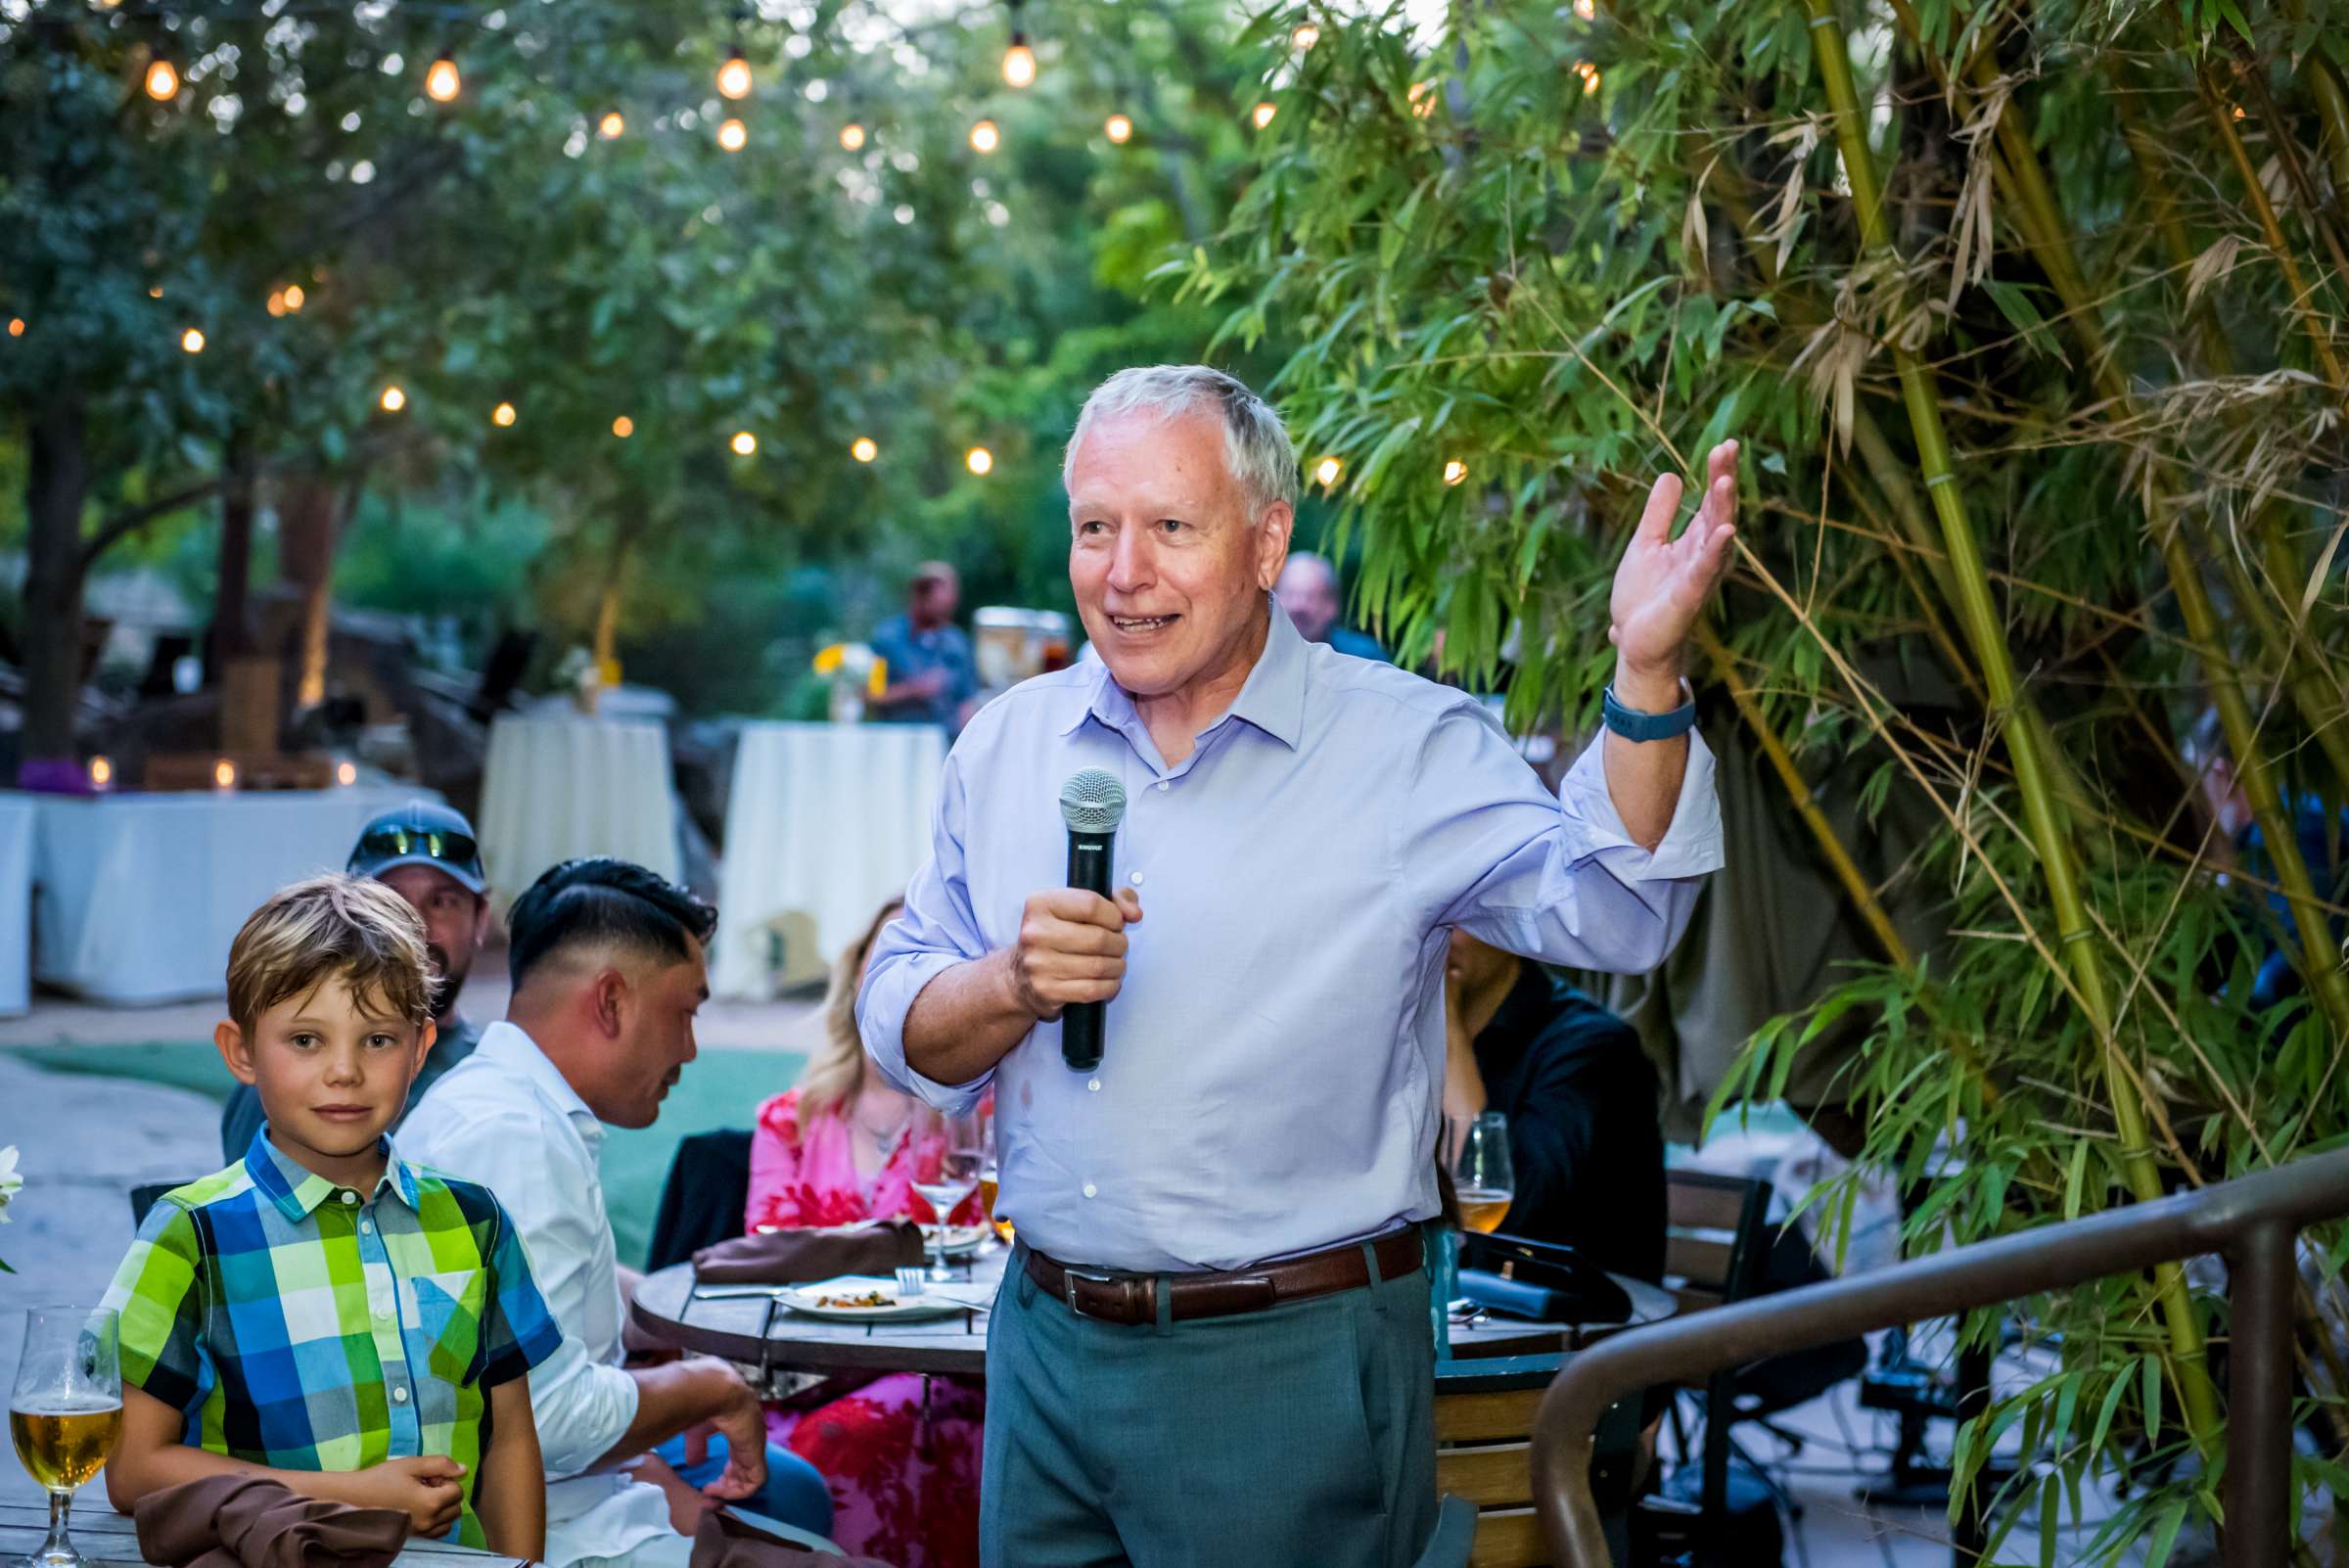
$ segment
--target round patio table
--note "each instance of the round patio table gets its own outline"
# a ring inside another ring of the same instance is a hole
[[[771,1387],[776,1373],[902,1371],[983,1376],[987,1339],[984,1307],[917,1322],[856,1323],[812,1317],[793,1312],[775,1299],[772,1286],[697,1286],[689,1262],[645,1276],[630,1308],[637,1328],[664,1345],[760,1369]],[[1451,1325],[1451,1344],[1454,1359],[1529,1356],[1577,1350],[1609,1334],[1673,1315],[1679,1304],[1668,1291],[1619,1275],[1609,1275],[1632,1300],[1632,1315],[1623,1322],[1580,1324],[1532,1322],[1485,1315]],[[956,1268],[957,1281],[935,1288],[972,1303],[991,1303],[1011,1256],[1011,1249],[990,1243],[969,1262]]]

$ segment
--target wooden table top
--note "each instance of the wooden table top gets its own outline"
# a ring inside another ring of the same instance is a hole
[[[971,1376],[984,1375],[987,1338],[983,1310],[916,1322],[861,1323],[816,1318],[792,1312],[767,1295],[712,1296],[696,1292],[691,1264],[680,1264],[644,1277],[630,1312],[638,1328],[665,1345],[773,1371],[904,1371]],[[1629,1323],[1588,1324],[1540,1323],[1486,1316],[1451,1327],[1454,1358],[1523,1356],[1574,1350],[1621,1328],[1672,1316],[1678,1305],[1667,1291],[1612,1274],[1634,1303]],[[991,1301],[1010,1258],[1010,1249],[990,1243],[968,1264],[955,1266],[959,1281],[945,1288],[971,1300]]]
[[[78,1494],[68,1525],[70,1537],[87,1562],[115,1568],[145,1568],[133,1521],[109,1507],[101,1489],[94,1486]],[[0,1561],[19,1564],[45,1542],[48,1529],[48,1503],[27,1485],[0,1499]],[[520,1561],[480,1550],[438,1542],[416,1542],[404,1547],[392,1568],[500,1568]]]

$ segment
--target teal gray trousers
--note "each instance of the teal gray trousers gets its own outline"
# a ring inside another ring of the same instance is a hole
[[[990,1318],[980,1526],[982,1568],[1410,1568],[1425,1547],[1436,1518],[1432,1331],[1425,1270],[1341,1293],[1238,1315],[1172,1322],[1161,1286],[1159,1323],[1136,1327],[1081,1316],[1027,1276],[1024,1246],[1014,1257]]]

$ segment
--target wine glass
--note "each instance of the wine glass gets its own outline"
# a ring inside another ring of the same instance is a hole
[[[992,1113],[991,1102],[986,1102],[981,1107],[983,1163],[979,1180],[979,1190],[988,1222],[1000,1242],[1007,1245],[1014,1239],[1012,1222],[998,1216],[995,1210],[999,1194],[999,1151],[995,1117]]]
[[[119,1436],[122,1415],[117,1314],[114,1310],[42,1306],[28,1311],[23,1352],[10,1404],[10,1428],[17,1452],[26,1471],[50,1492],[51,1524],[46,1543],[26,1560],[28,1568],[81,1568],[85,1560],[68,1538],[68,1522],[73,1492],[96,1475],[108,1459]]]
[[[933,1262],[926,1277],[938,1283],[955,1279],[944,1259],[944,1236],[952,1211],[976,1189],[986,1158],[982,1118],[976,1113],[943,1114],[938,1118],[942,1141],[935,1168],[911,1184],[934,1210]]]
[[[1497,1230],[1507,1213],[1514,1195],[1514,1179],[1505,1115],[1490,1110],[1472,1120],[1456,1124],[1455,1152],[1451,1167],[1462,1227],[1485,1234]]]

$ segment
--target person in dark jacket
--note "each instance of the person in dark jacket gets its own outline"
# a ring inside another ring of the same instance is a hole
[[[1602,1268],[1655,1283],[1664,1273],[1666,1227],[1663,1144],[1659,1124],[1659,1082],[1631,1026],[1540,967],[1454,929],[1446,970],[1447,1056],[1444,1107],[1450,1121],[1497,1110],[1506,1115],[1516,1193],[1500,1228],[1510,1235],[1568,1244]]]

